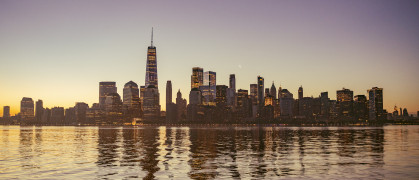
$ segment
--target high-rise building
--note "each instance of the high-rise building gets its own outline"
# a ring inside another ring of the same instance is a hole
[[[100,82],[99,85],[99,104],[100,108],[104,109],[105,108],[105,104],[106,96],[112,93],[117,93],[117,89],[116,84],[115,82]]]
[[[144,97],[143,102],[144,100],[143,107],[144,117],[147,121],[151,120],[155,120],[159,118],[160,116],[160,105],[159,96],[160,96],[158,88],[157,67],[156,48],[153,44],[153,30],[152,33],[151,40],[151,44],[148,48],[147,56],[146,73],[145,86]]]
[[[182,94],[181,94],[180,90],[178,90],[177,95],[176,101],[177,113],[177,121],[182,121],[180,120],[186,119],[186,109],[187,103],[186,99],[182,98]]]
[[[35,121],[38,123],[40,123],[42,120],[44,110],[43,106],[43,102],[42,100],[38,100],[37,102],[36,100],[35,116]]]
[[[257,93],[258,105],[260,106],[264,106],[264,82],[264,78],[260,76],[258,76],[257,79],[257,83],[258,87],[257,91],[258,95]]]
[[[122,102],[119,94],[117,93],[111,93],[113,94],[109,94],[106,98],[105,105],[106,116],[106,120],[107,124],[121,124],[123,123],[122,118]],[[127,122],[132,122],[132,120],[128,120]]]
[[[353,91],[344,88],[341,90],[337,90],[337,102],[338,114],[341,116],[349,117],[353,115]]]
[[[89,108],[88,104],[87,104],[83,102],[76,102],[74,109],[75,109],[75,120],[77,124],[86,124],[88,123],[86,119],[86,113],[88,108]],[[104,107],[106,107],[106,103],[105,102]]]
[[[51,109],[51,113],[50,122],[54,124],[62,124],[64,121],[64,108],[62,107],[55,107]]]
[[[251,101],[248,95],[248,91],[247,90],[239,89],[237,93],[237,104],[238,118],[241,119],[249,117],[251,117]]]
[[[227,88],[227,105],[232,108],[236,107],[237,98],[236,89],[236,83],[235,74],[230,74],[229,81],[229,88]]]
[[[153,28],[152,30],[151,41],[151,45],[148,47],[147,56],[146,72],[145,83],[145,87],[148,88],[149,86],[153,86],[158,89],[158,84],[157,65],[156,48],[153,44]]]
[[[303,99],[304,95],[303,97],[303,88],[301,85],[298,90],[298,99]]]
[[[221,106],[223,107],[227,105],[227,89],[231,89],[229,88],[225,85],[217,85],[216,88],[216,104],[217,106]]]
[[[193,69],[192,67],[191,83],[191,89],[196,88],[200,89],[198,88],[203,85],[203,79],[204,75],[203,72],[203,68],[198,67],[194,67]]]
[[[286,89],[281,89],[279,98],[280,100],[280,112],[281,116],[286,117],[292,117],[293,115],[293,109],[294,103],[293,94],[291,93]]]
[[[145,86],[140,86],[140,108],[141,114],[140,112],[141,116],[144,110],[143,106],[144,102],[144,98]]]
[[[20,114],[19,114],[22,121],[25,122],[32,121],[34,118],[34,101],[31,99],[33,98],[23,97],[21,101],[21,105]]]
[[[369,95],[369,119],[372,120],[385,120],[385,115],[383,109],[383,88],[373,87],[374,88],[370,89],[367,91]]]
[[[150,121],[157,120],[160,116],[160,111],[161,107],[159,103],[159,94],[158,89],[151,85],[145,89],[144,93],[143,114],[146,121]]]
[[[264,95],[265,97],[270,96],[270,89],[269,88],[265,88],[265,94]]]
[[[236,89],[236,83],[235,74],[230,74],[229,81],[229,88],[234,89],[235,92]]]
[[[367,99],[365,95],[356,95],[354,98],[354,116],[359,120],[367,120],[368,118],[368,103]]]
[[[272,85],[270,89],[270,95],[274,98],[272,99],[277,99],[277,92],[276,88],[274,84],[274,82],[272,82]]]
[[[201,95],[201,91],[199,89],[195,88],[194,88],[190,91],[189,98],[189,104],[192,105],[198,105],[202,103]]]
[[[199,87],[202,93],[203,99],[203,105],[207,105],[214,106],[216,105],[216,73],[212,71],[208,71],[204,72],[204,85]]]
[[[10,116],[10,106],[4,106],[3,109],[3,118],[9,118]]]
[[[76,118],[75,109],[74,107],[70,107],[70,108],[65,109],[65,124],[75,124],[76,122]]]
[[[330,100],[328,96],[328,92],[321,92],[320,101],[321,105],[319,106],[321,106],[320,109],[321,107],[320,114],[324,117],[328,117],[329,113],[329,102]]]
[[[252,102],[252,105],[256,105],[258,104],[258,100],[257,95],[258,95],[257,91],[258,89],[258,85],[256,84],[250,84],[250,98]]]
[[[166,111],[168,106],[168,105],[172,103],[172,84],[170,80],[168,80],[166,84]]]
[[[129,81],[124,85],[123,94],[123,107],[125,115],[129,118],[141,117],[140,116],[141,106],[140,101],[139,90],[138,86],[135,82],[131,81]]]

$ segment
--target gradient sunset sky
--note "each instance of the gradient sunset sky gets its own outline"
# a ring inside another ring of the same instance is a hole
[[[19,112],[21,97],[31,97],[35,101],[42,98],[45,107],[61,106],[68,108],[77,102],[98,103],[99,81],[117,81],[118,93],[122,96],[123,85],[131,80],[142,86],[145,80],[146,50],[150,43],[151,27],[154,27],[154,44],[157,48],[158,74],[161,106],[165,109],[165,96],[166,80],[172,80],[174,98],[179,88],[185,98],[189,96],[192,66],[217,72],[217,84],[228,84],[229,74],[236,74],[237,89],[249,89],[249,84],[256,83],[258,74],[265,78],[265,87],[270,87],[275,80],[275,86],[289,89],[296,98],[298,86],[303,85],[305,96],[319,96],[320,92],[328,91],[330,99],[336,99],[336,91],[344,87],[354,91],[354,95],[367,94],[367,90],[375,86],[384,88],[384,108],[392,113],[394,105],[408,109],[410,114],[419,111],[419,1],[415,0],[317,0],[205,1],[97,1],[93,0],[83,1],[30,0],[26,1],[0,0],[0,107],[0,117],[4,106],[10,105],[12,115]]]

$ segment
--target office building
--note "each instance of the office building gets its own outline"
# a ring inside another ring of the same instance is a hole
[[[23,122],[29,122],[34,120],[34,101],[31,99],[33,98],[23,97],[21,101],[20,112],[20,114],[19,114],[22,121]]]
[[[87,120],[86,119],[86,113],[88,108],[89,108],[88,104],[87,104],[83,102],[76,102],[74,109],[75,113],[75,122],[78,124],[88,124]],[[106,98],[105,101],[104,107],[106,108]]]
[[[291,93],[286,89],[281,89],[280,94],[278,98],[280,99],[280,115],[283,117],[292,117],[293,115],[293,111],[294,101],[293,94]]]
[[[199,87],[203,85],[203,79],[204,75],[203,72],[203,68],[198,67],[194,67],[193,69],[192,67],[191,83],[191,89],[195,88],[199,89]]]
[[[274,98],[272,99],[277,99],[277,90],[274,84],[274,82],[272,82],[272,85],[270,89],[270,95]]]
[[[65,114],[64,109],[63,107],[55,107],[51,109],[51,112],[50,123],[55,124],[60,124],[64,123]]]
[[[222,85],[217,85],[216,88],[216,105],[220,107],[225,107],[227,104],[227,90],[231,88],[226,87],[228,86]]]
[[[208,71],[204,72],[204,85],[199,87],[202,93],[203,99],[203,105],[215,106],[216,104],[216,73],[211,71]]]
[[[10,106],[4,106],[3,109],[3,118],[10,118]]]
[[[303,94],[303,88],[301,85],[298,90],[298,99],[302,99],[304,97]]]
[[[140,113],[141,109],[139,90],[138,86],[135,82],[131,81],[129,81],[124,85],[123,94],[123,110],[126,117],[130,119],[131,118],[140,117]]]
[[[100,108],[104,109],[105,107],[105,101],[107,96],[112,93],[117,93],[117,89],[116,84],[115,82],[100,82],[99,85],[99,104]]]
[[[36,104],[35,109],[35,122],[40,123],[42,119],[43,113],[44,112],[43,101],[41,100],[37,100],[35,104]]]
[[[373,87],[374,88],[370,89],[367,91],[369,96],[369,107],[368,105],[369,111],[369,120],[373,120],[371,121],[378,120],[385,120],[385,115],[383,109],[383,88]]]
[[[264,105],[264,78],[260,76],[258,76],[257,79],[257,94],[258,106],[263,107]]]
[[[170,80],[168,80],[166,84],[166,111],[168,106],[168,105],[172,103],[173,102],[172,99],[172,84]]]
[[[353,91],[344,88],[341,90],[337,90],[337,101],[336,106],[337,104],[338,114],[339,116],[350,117],[353,115]]]
[[[106,123],[109,124],[121,124],[125,123],[122,120],[122,102],[119,94],[117,93],[111,93],[113,94],[109,94],[106,98],[105,104],[106,118]],[[127,119],[126,122],[132,122],[132,119]]]
[[[185,119],[186,119],[186,109],[187,103],[186,99],[182,98],[182,94],[181,94],[180,90],[178,90],[177,95],[176,101],[177,113],[176,111],[177,115],[177,121],[181,121]]]
[[[258,100],[257,96],[258,94],[257,92],[258,88],[258,84],[250,84],[250,98],[252,102],[252,105],[256,105],[258,104]]]
[[[354,98],[354,117],[358,120],[367,120],[368,118],[368,101],[366,96],[364,95],[356,95]]]

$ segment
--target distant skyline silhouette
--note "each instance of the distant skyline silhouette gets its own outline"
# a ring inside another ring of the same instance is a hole
[[[408,109],[410,114],[415,114],[419,109],[419,86],[417,82],[419,62],[419,1],[413,1],[258,1],[215,1],[207,2],[185,1],[180,2],[164,1],[141,2],[135,1],[116,2],[112,1],[0,1],[0,62],[0,81],[2,85],[0,97],[0,107],[10,106],[10,115],[18,114],[22,97],[31,97],[35,101],[42,98],[45,107],[63,106],[68,107],[74,106],[75,102],[98,103],[98,81],[115,81],[118,89],[118,94],[122,94],[123,85],[131,80],[140,85],[144,85],[147,47],[150,43],[150,29],[154,26],[154,45],[158,47],[158,63],[160,103],[165,111],[165,89],[167,80],[171,80],[174,94],[179,88],[189,102],[187,95],[190,90],[190,77],[192,67],[202,67],[206,71],[213,71],[217,73],[217,84],[228,85],[229,74],[236,74],[237,89],[250,89],[249,84],[256,83],[257,75],[264,76],[267,88],[274,81],[277,87],[281,85],[295,95],[301,84],[304,88],[304,95],[318,97],[322,91],[328,91],[331,99],[336,99],[336,91],[343,87],[353,90],[355,95],[362,94],[367,96],[367,89],[374,87],[384,88],[384,108],[391,112],[395,105]],[[4,108],[0,108],[1,116]]]

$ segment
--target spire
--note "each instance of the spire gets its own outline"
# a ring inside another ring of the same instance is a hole
[[[152,27],[151,40],[151,47],[153,47],[153,27]]]

